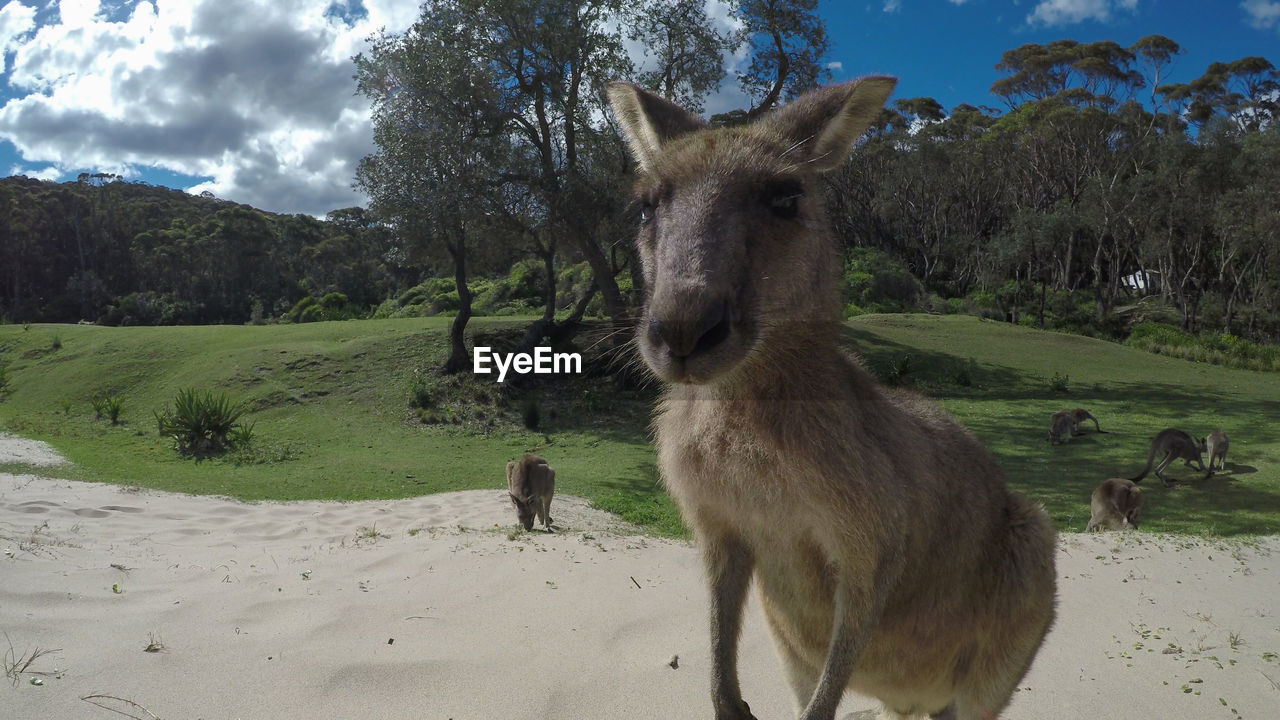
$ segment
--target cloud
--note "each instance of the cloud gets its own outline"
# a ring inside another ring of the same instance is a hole
[[[413,0],[146,0],[64,0],[41,27],[34,28],[35,11],[14,0],[0,10],[0,40],[14,55],[8,90],[13,97],[0,108],[0,137],[13,143],[26,163],[136,175],[138,167],[153,167],[209,180],[192,189],[272,210],[316,214],[366,201],[351,186],[359,159],[373,150],[368,100],[355,94],[353,55],[367,48],[367,38],[383,27],[392,32],[403,30],[417,18],[418,3]]]
[[[894,13],[901,9],[901,0],[885,0],[883,7],[883,12],[888,13]]]
[[[0,9],[0,75],[7,71],[6,57],[8,53],[18,47],[20,39],[35,28],[35,9],[22,4],[17,0],[13,0]]]
[[[1274,27],[1280,29],[1280,1],[1272,0],[1245,0],[1240,4],[1249,17],[1250,24],[1257,29],[1268,29]]]
[[[52,165],[41,169],[28,168],[24,168],[20,165],[15,165],[10,168],[8,175],[13,176],[25,176],[42,180],[51,181],[55,181],[62,177],[62,171]]]
[[[1089,20],[1100,22],[1111,21],[1114,10],[1136,11],[1137,0],[1041,0],[1027,18],[1028,24],[1050,26],[1076,24]]]

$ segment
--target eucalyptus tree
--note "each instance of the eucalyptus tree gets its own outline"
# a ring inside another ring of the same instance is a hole
[[[502,131],[509,111],[501,94],[502,89],[484,50],[490,46],[489,28],[474,22],[470,0],[446,0],[424,4],[419,20],[401,35],[384,33],[374,38],[370,50],[355,57],[357,88],[371,100],[376,151],[362,159],[357,172],[357,183],[370,197],[372,209],[394,227],[407,246],[407,254],[421,264],[424,255],[441,246],[451,257],[460,305],[450,329],[450,353],[443,370],[452,373],[469,366],[463,333],[471,315],[472,294],[467,285],[469,247],[479,239],[475,229],[485,196],[493,187],[494,160],[502,155],[506,138]]]

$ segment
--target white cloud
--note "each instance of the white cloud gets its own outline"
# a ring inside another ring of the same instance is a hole
[[[839,72],[843,70],[843,63],[839,61],[833,61],[826,64],[826,69],[833,72]]]
[[[1136,12],[1137,0],[1041,0],[1027,18],[1028,24],[1049,26],[1075,24],[1089,20],[1104,22],[1111,20],[1115,9]]]
[[[62,177],[62,171],[52,165],[41,169],[25,168],[20,165],[15,165],[10,168],[8,175],[13,176],[20,176],[24,175],[28,177],[49,181],[55,181]]]
[[[132,176],[143,166],[212,179],[193,189],[272,210],[321,214],[335,208],[363,203],[365,199],[351,188],[358,159],[373,150],[367,98],[356,95],[351,56],[367,48],[367,38],[382,28],[395,32],[407,27],[418,17],[418,0],[115,0],[63,0],[46,24],[34,29],[35,10],[13,0],[0,11],[0,41],[14,54],[8,89],[13,97],[0,108],[0,138],[13,142],[27,165],[88,169]]]
[[[883,12],[888,13],[894,13],[901,9],[901,0],[885,0],[883,8]]]
[[[1249,17],[1250,23],[1253,27],[1260,29],[1267,29],[1273,27],[1280,29],[1280,1],[1270,0],[1245,0],[1240,4]]]
[[[6,58],[7,53],[17,48],[22,37],[35,28],[35,9],[15,0],[0,8],[0,75],[7,71]]]

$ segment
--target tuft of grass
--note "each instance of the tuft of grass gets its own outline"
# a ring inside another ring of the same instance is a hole
[[[119,425],[119,419],[123,406],[123,399],[114,393],[99,391],[92,396],[90,402],[95,414],[94,420],[108,419],[112,426]]]
[[[1048,387],[1051,392],[1062,393],[1069,393],[1069,376],[1066,374],[1062,374],[1055,372],[1048,382]]]
[[[241,422],[240,418],[247,410],[247,404],[232,402],[225,393],[217,393],[189,388],[179,391],[174,400],[172,408],[166,406],[163,412],[155,412],[159,435],[174,438],[178,451],[183,455],[202,458],[220,454],[228,450],[246,447],[251,443],[254,424]]]
[[[60,649],[44,649],[37,646],[33,649],[25,651],[21,654],[17,653],[7,633],[4,634],[8,648],[0,662],[6,677],[10,679],[12,685],[16,687],[22,675],[29,672],[37,674],[48,674],[29,670],[39,658],[61,651]]]

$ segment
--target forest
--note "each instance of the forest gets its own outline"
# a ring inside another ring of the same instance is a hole
[[[719,125],[748,121],[829,78],[824,70],[828,41],[814,0],[741,0],[732,5],[741,31],[718,32],[700,0],[442,0],[424,4],[418,21],[403,34],[382,33],[355,61],[354,89],[370,100],[376,151],[362,160],[355,182],[371,199],[367,208],[337,208],[324,218],[274,214],[223,200],[91,173],[60,185],[21,177],[0,179],[0,322],[95,322],[114,325],[293,322],[375,316],[454,315],[449,370],[466,366],[465,325],[474,314],[532,315],[528,343],[571,331],[573,318],[596,313],[617,327],[629,327],[645,282],[630,247],[637,218],[629,193],[633,168],[602,97],[605,83],[625,77],[697,111],[722,82],[737,83],[752,106],[710,118]],[[895,98],[846,165],[825,178],[828,212],[846,256],[846,313],[917,311],[976,314],[1001,320],[1122,340],[1138,327],[1162,322],[1186,334],[1274,344],[1280,335],[1280,72],[1264,57],[1225,58],[1182,82],[1171,76],[1182,48],[1171,38],[1150,34],[1131,43],[1058,41],[1012,48],[991,61],[1000,75],[990,90],[1003,107],[965,103],[947,109],[930,97]],[[731,74],[720,59],[735,50],[749,57],[745,68]],[[628,44],[646,48],[642,64],[628,54]]]

